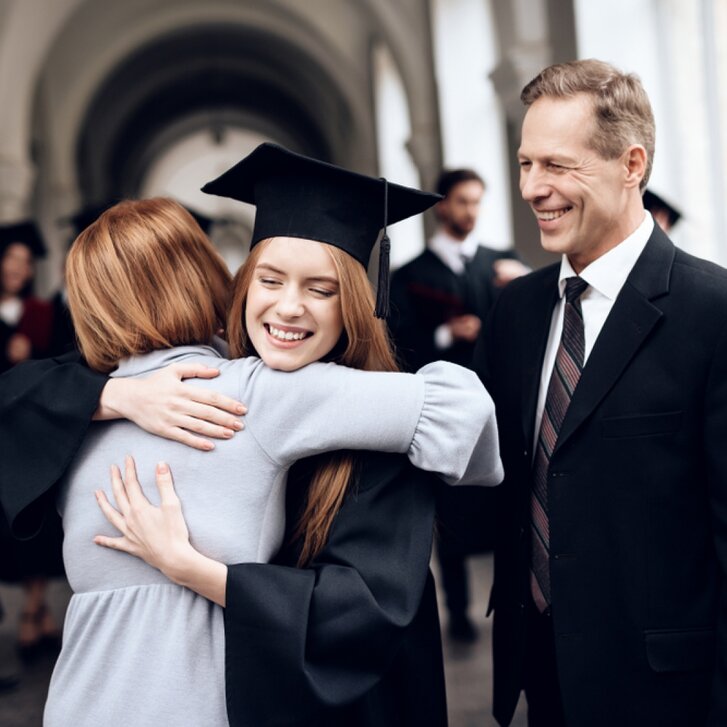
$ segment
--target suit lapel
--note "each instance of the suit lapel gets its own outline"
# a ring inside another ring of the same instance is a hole
[[[528,448],[534,439],[534,422],[543,360],[549,334],[553,310],[558,300],[558,280],[560,265],[556,263],[544,271],[545,274],[532,291],[531,297],[525,302],[522,310],[526,311],[520,324],[522,335],[521,360],[523,364],[521,390],[522,394],[522,431]]]
[[[558,451],[592,412],[616,382],[647,338],[662,316],[661,310],[651,301],[668,292],[670,275],[675,253],[675,247],[656,225],[653,233],[617,298],[589,357],[562,424],[554,452]]]

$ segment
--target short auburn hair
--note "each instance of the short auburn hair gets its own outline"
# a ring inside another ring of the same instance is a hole
[[[217,332],[224,327],[231,277],[224,261],[189,212],[174,200],[162,198],[120,202],[106,211],[77,237],[69,252],[66,266],[69,306],[80,349],[91,368],[104,372],[112,371],[122,358],[178,345],[208,343]]]
[[[591,139],[591,147],[605,159],[617,158],[632,144],[640,144],[646,150],[647,160],[645,173],[640,185],[641,190],[645,189],[652,170],[655,142],[655,125],[653,113],[649,99],[638,76],[631,73],[625,73],[608,63],[593,59],[588,59],[551,65],[542,71],[524,87],[520,98],[525,106],[530,106],[541,97],[568,98],[583,93],[590,98],[594,116],[595,126]]]

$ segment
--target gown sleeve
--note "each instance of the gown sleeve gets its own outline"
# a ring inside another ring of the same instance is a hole
[[[83,441],[107,378],[82,365],[78,354],[72,353],[60,358],[30,361],[17,365],[0,377],[0,501],[15,536],[23,538],[31,537],[38,531],[43,522],[51,488],[63,475]]]
[[[344,449],[373,450],[392,453],[405,453],[416,467],[437,474],[449,484],[496,485],[502,480],[502,468],[499,456],[494,404],[474,372],[455,364],[440,361],[425,365],[416,375],[390,372],[368,372],[331,364],[315,363],[291,373],[261,368],[256,384],[239,395],[250,406],[246,421],[247,429],[272,460],[284,467],[300,459],[323,452]]]
[[[382,726],[411,724],[400,715],[418,713],[414,704],[394,706],[395,701],[409,698],[400,677],[427,686],[428,693],[413,689],[422,701],[431,700],[421,724],[446,725],[439,630],[429,570],[434,514],[434,485],[430,476],[409,466],[402,457],[365,452],[360,458],[364,464],[358,486],[350,492],[334,523],[327,545],[309,566],[303,569],[277,564],[241,564],[228,566],[227,603],[225,608],[227,701],[230,725],[300,725],[339,724],[331,716],[378,690],[378,696],[358,711],[373,712],[362,724]],[[404,652],[415,655],[394,678],[391,671]],[[390,685],[389,699],[380,699],[382,680]],[[422,628],[422,612],[428,604],[433,612]],[[295,563],[294,555],[282,553],[282,562]],[[298,487],[291,476],[290,491]],[[428,601],[422,603],[429,586]]]

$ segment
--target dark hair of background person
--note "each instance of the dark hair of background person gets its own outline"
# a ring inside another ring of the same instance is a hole
[[[436,192],[442,196],[446,197],[455,186],[463,182],[476,181],[480,183],[485,190],[486,184],[482,177],[473,170],[468,168],[451,170],[444,170],[440,175],[437,181],[436,188]]]

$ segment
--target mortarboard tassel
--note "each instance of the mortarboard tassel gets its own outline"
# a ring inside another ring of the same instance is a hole
[[[385,178],[381,178],[384,184],[384,217],[383,234],[379,244],[379,256],[378,279],[376,305],[374,313],[375,317],[382,319],[386,319],[389,314],[389,295],[390,241],[387,233],[388,213],[388,183]]]

